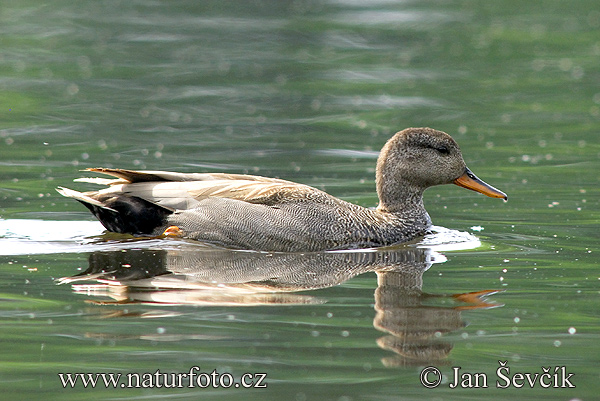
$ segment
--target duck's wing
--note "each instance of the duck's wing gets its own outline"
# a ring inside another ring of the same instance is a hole
[[[175,172],[146,170],[140,171],[123,169],[107,168],[89,168],[82,171],[86,171],[97,172],[119,178],[114,180],[99,178],[79,178],[74,181],[78,181],[100,183],[107,185],[113,185],[126,183],[149,182],[176,182],[199,181],[232,180],[240,180],[260,182],[266,182],[294,184],[293,182],[275,178],[271,178],[259,176],[240,174],[216,173],[183,173]]]
[[[208,198],[228,198],[258,204],[273,205],[290,200],[309,197],[314,198],[327,195],[313,187],[284,180],[250,175],[217,173],[181,173],[158,171],[139,171],[118,169],[95,168],[86,170],[116,176],[118,179],[86,178],[76,180],[106,185],[110,187],[96,192],[99,195],[120,194],[137,197],[171,210],[183,210],[193,208],[201,201]],[[83,195],[95,198],[90,192]],[[67,196],[75,197],[71,193]]]

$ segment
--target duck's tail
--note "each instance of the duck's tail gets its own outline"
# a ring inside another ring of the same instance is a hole
[[[107,230],[119,233],[124,233],[136,235],[151,235],[155,233],[156,229],[166,225],[167,218],[173,211],[156,204],[147,201],[141,198],[124,194],[110,193],[88,192],[84,193],[58,186],[57,191],[63,196],[75,199],[88,208]]]

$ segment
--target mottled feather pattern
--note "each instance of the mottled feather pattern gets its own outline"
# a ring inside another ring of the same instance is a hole
[[[64,188],[59,189],[59,193],[82,202],[109,230],[137,235],[175,235],[230,247],[268,251],[298,252],[385,246],[412,240],[427,233],[431,225],[431,220],[423,204],[422,194],[429,186],[453,183],[495,197],[507,198],[505,194],[486,184],[468,170],[455,141],[448,134],[428,128],[408,128],[394,135],[384,146],[377,162],[376,183],[379,205],[375,210],[349,203],[310,186],[279,179],[239,174],[215,173],[183,173],[159,171],[140,171],[106,168],[93,168],[86,171],[111,175],[116,179],[88,178],[77,180],[108,186],[104,189],[82,193]]]

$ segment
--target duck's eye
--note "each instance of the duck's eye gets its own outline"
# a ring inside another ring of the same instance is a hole
[[[445,146],[443,145],[439,145],[441,146],[427,146],[430,148],[435,150],[441,154],[444,155],[446,155],[450,153],[449,149]]]
[[[441,146],[436,148],[437,151],[442,154],[445,155],[449,154],[449,149],[445,146]]]

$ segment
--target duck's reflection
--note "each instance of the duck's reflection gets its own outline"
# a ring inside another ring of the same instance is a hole
[[[484,300],[492,291],[450,295],[431,295],[422,292],[422,275],[434,263],[444,257],[427,249],[406,247],[402,248],[361,252],[280,253],[258,253],[193,247],[167,250],[133,249],[91,253],[89,260],[89,268],[81,274],[61,279],[60,283],[71,283],[75,292],[93,296],[109,297],[111,301],[92,301],[101,304],[115,303],[124,304],[133,303],[249,306],[254,305],[308,304],[324,303],[328,300],[321,295],[311,296],[302,292],[334,286],[365,272],[375,272],[377,276],[374,327],[388,334],[376,340],[379,346],[397,354],[382,361],[387,366],[427,363],[444,360],[452,349],[452,344],[442,340],[442,334],[465,327],[460,315],[462,309],[485,308],[499,306]],[[94,284],[80,284],[92,280]]]

